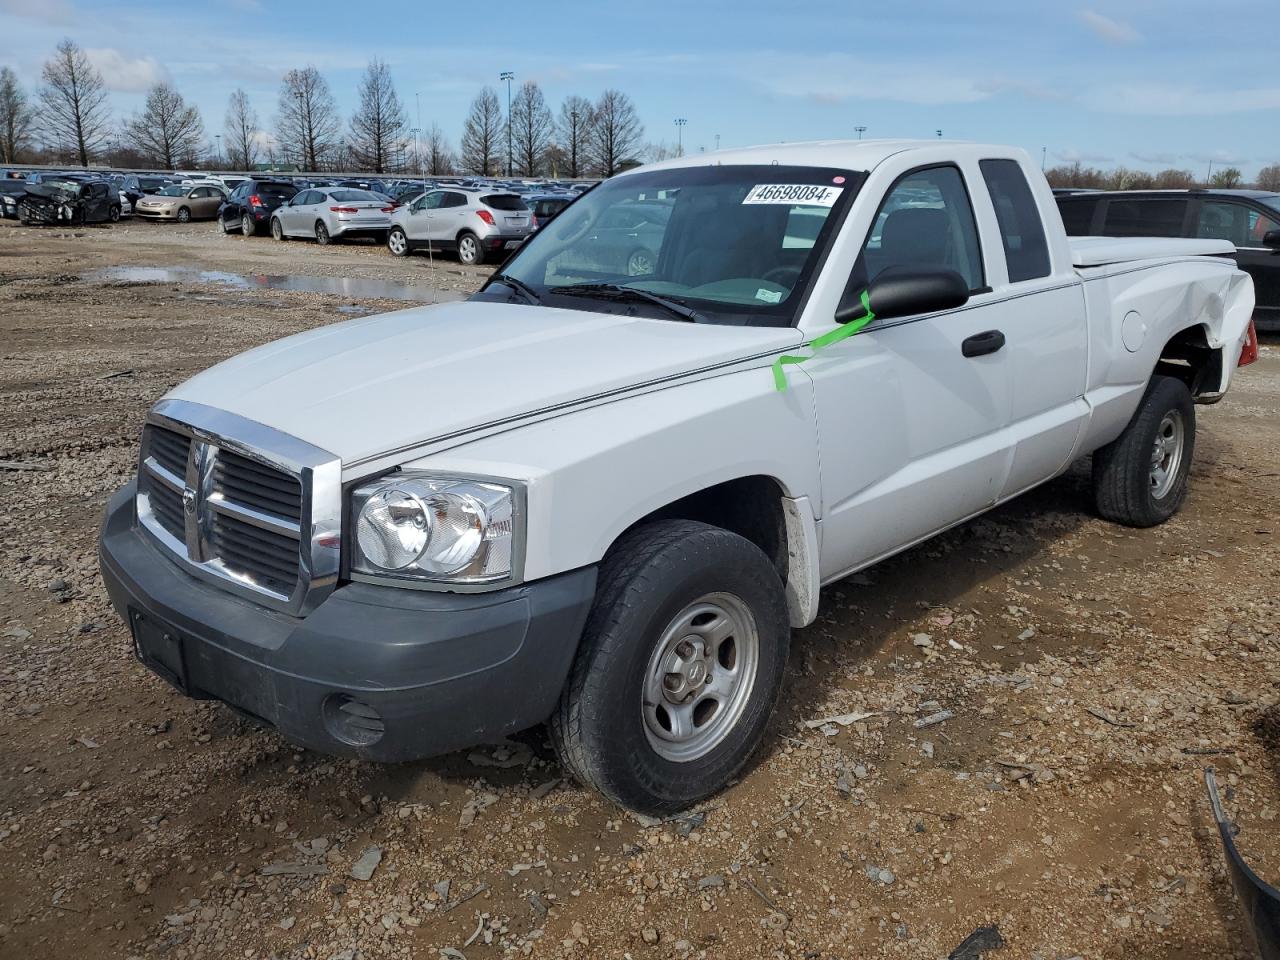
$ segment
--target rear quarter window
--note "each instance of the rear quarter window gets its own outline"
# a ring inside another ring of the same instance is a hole
[[[1115,237],[1182,237],[1188,202],[1185,198],[1136,198],[1116,199],[1108,200],[1101,235]]]
[[[524,211],[529,208],[520,196],[505,194],[495,194],[481,197],[481,202],[494,209],[506,211]]]
[[[993,159],[980,161],[980,167],[994,205],[1001,234],[1010,282],[1018,282],[1047,276],[1050,272],[1050,260],[1042,221],[1036,202],[1020,166],[1016,161],[1004,159]]]
[[[1058,199],[1057,203],[1063,222],[1066,233],[1070,236],[1087,236],[1091,234],[1094,215],[1099,201],[1095,198],[1085,198],[1067,197]]]

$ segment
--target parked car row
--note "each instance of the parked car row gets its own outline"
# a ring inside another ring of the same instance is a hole
[[[1280,332],[1280,193],[1246,190],[1214,189],[1058,192],[1055,198],[1068,235],[1122,237],[1145,236],[1225,240],[1235,245],[1235,259],[1240,268],[1253,277],[1256,298],[1255,319],[1259,329]]]

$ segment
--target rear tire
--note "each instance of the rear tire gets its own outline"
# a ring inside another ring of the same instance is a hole
[[[1188,492],[1188,477],[1195,444],[1195,417],[1192,397],[1186,385],[1176,378],[1156,375],[1152,379],[1136,412],[1124,431],[1116,440],[1095,452],[1093,456],[1092,477],[1098,513],[1106,519],[1131,527],[1150,527],[1166,521],[1179,510]]]
[[[392,229],[389,233],[387,239],[387,245],[389,250],[394,256],[401,257],[407,256],[410,252],[407,236],[399,227]]]
[[[478,238],[473,233],[465,232],[458,237],[457,245],[458,259],[463,265],[482,265],[485,259],[485,254]]]
[[[257,227],[255,222],[249,214],[244,214],[241,219],[240,228],[242,235],[246,237],[253,237],[257,232]]]
[[[781,688],[791,633],[783,585],[771,562],[759,548],[739,535],[697,521],[671,520],[647,524],[623,536],[601,564],[596,596],[570,677],[549,727],[562,764],[584,785],[592,786],[621,807],[654,815],[677,812],[721,790],[738,774],[760,743]]]
[[[321,221],[317,221],[314,230],[316,241],[318,245],[328,245],[331,241],[329,233],[325,224]]]

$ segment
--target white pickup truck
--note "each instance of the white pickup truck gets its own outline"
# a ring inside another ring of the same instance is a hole
[[[189,696],[218,698],[316,750],[398,761],[492,741],[547,720],[562,761],[575,776],[624,806],[657,814],[682,808],[724,787],[760,743],[782,682],[791,631],[815,620],[822,587],[1047,481],[1091,453],[1098,512],[1116,522],[1143,527],[1169,518],[1184,499],[1195,434],[1194,403],[1221,399],[1237,366],[1251,359],[1252,285],[1222,241],[1066,238],[1048,184],[1020,149],[948,142],[869,141],[776,145],[682,158],[616,176],[582,196],[535,236],[469,301],[359,319],[287,338],[231,359],[175,388],[153,408],[143,430],[138,476],[108,504],[101,537],[101,570],[143,662]]]

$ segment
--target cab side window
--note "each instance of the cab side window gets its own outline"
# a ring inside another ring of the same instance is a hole
[[[980,246],[972,206],[959,170],[952,166],[938,166],[906,174],[892,187],[881,206],[855,269],[855,283],[871,284],[881,272],[895,268],[910,270],[947,269],[960,273],[972,292],[985,288],[985,281]]]
[[[1050,260],[1042,220],[1032,192],[1018,163],[1007,159],[980,160],[980,167],[996,212],[1007,264],[1009,281],[1013,283],[1048,276],[1050,272]]]

